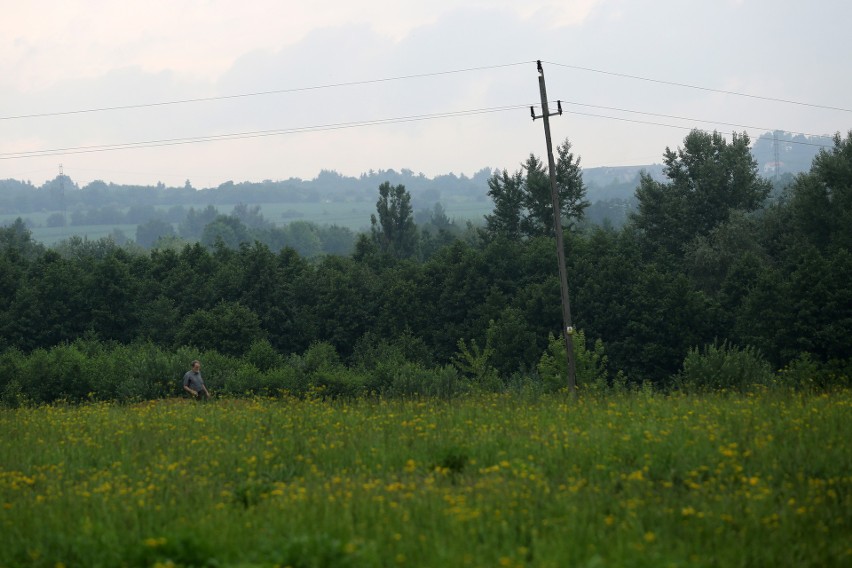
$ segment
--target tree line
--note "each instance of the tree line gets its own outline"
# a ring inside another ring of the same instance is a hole
[[[403,185],[381,184],[371,232],[359,235],[352,254],[307,258],[287,246],[278,250],[258,241],[200,243],[145,252],[130,251],[110,241],[79,242],[54,250],[35,243],[23,223],[0,229],[0,348],[25,354],[85,340],[117,345],[152,345],[159,349],[213,350],[226,356],[243,357],[260,341],[282,356],[298,355],[322,344],[348,365],[391,346],[406,361],[431,369],[453,364],[461,372],[503,386],[521,377],[540,382],[556,365],[561,316],[547,174],[541,160],[532,154],[517,172],[494,171],[487,184],[495,207],[482,226],[458,230],[419,231],[413,219],[410,197]],[[702,368],[705,374],[721,373],[734,360],[773,370],[807,364],[835,382],[848,382],[852,319],[852,132],[816,156],[809,172],[798,175],[779,197],[768,201],[771,184],[760,176],[745,133],[727,140],[720,134],[693,130],[678,149],[664,151],[664,181],[643,174],[636,190],[637,208],[622,228],[579,225],[587,204],[579,161],[567,141],[558,148],[557,183],[564,220],[569,282],[574,319],[597,378],[604,382],[651,383],[660,387],[675,387],[689,369]]]

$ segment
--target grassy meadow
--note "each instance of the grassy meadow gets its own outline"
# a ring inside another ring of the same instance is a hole
[[[620,566],[852,566],[852,392],[802,394],[769,392],[747,395],[666,396],[645,392],[599,398],[476,396],[449,401],[219,399],[205,404],[172,398],[127,405],[107,403],[0,409],[0,566],[296,566],[518,566],[587,567]]]

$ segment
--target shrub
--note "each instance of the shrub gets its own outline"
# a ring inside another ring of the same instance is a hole
[[[491,363],[491,359],[493,355],[493,349],[486,343],[485,348],[480,348],[475,339],[472,339],[469,347],[463,339],[459,339],[457,345],[459,350],[452,358],[453,365],[479,389],[485,391],[500,391],[501,385],[497,371]]]
[[[282,365],[283,359],[267,339],[264,338],[253,342],[246,354],[245,359],[259,370],[265,372],[278,367]]]
[[[0,353],[0,391],[2,391],[7,385],[18,377],[25,357],[19,349],[15,348],[10,348]]]
[[[226,377],[222,386],[222,392],[226,394],[238,396],[256,394],[260,393],[262,388],[261,371],[254,365],[248,362],[246,362],[233,369]]]
[[[286,394],[294,396],[304,396],[309,387],[307,379],[304,374],[299,373],[294,367],[288,364],[285,364],[277,368],[269,370],[261,375],[260,380],[260,389],[259,394],[271,396],[278,396]]]
[[[585,333],[581,330],[577,330],[572,336],[575,360],[575,371],[578,388],[593,392],[603,391],[609,388],[608,359],[606,355],[603,342],[599,339],[595,341],[594,347],[591,351],[586,348],[586,340]],[[548,337],[548,348],[541,357],[537,369],[545,390],[550,391],[555,391],[567,386],[567,364],[565,343],[562,337],[550,333]],[[623,382],[623,374],[618,374],[614,383]]]
[[[355,398],[365,393],[365,377],[361,373],[349,369],[342,365],[337,366],[329,366],[321,368],[312,373],[309,378],[310,385],[316,393],[325,398]]]
[[[37,349],[24,359],[18,371],[22,394],[38,403],[49,403],[60,399],[83,400],[92,390],[89,360],[72,345],[59,345],[48,350]]]
[[[413,397],[431,394],[433,378],[432,373],[417,364],[406,361],[397,366],[383,365],[378,368],[375,373],[381,372],[386,378],[384,387],[380,392],[383,396],[392,397]]]
[[[339,355],[333,345],[327,342],[315,342],[310,345],[303,355],[293,355],[289,358],[288,363],[292,369],[293,375],[282,374],[294,383],[295,389],[288,391],[292,394],[301,396],[311,394],[317,394],[323,397],[351,397],[358,396],[364,393],[366,381],[365,375],[361,372],[349,369],[344,366]]]
[[[716,343],[699,348],[690,349],[684,361],[682,370],[675,378],[674,383],[677,388],[689,392],[720,390],[746,391],[757,385],[771,385],[773,377],[770,365],[754,347],[748,346],[741,348],[725,341],[720,345]]]
[[[800,390],[813,390],[822,391],[836,387],[849,387],[852,374],[849,361],[842,361],[834,360],[827,363],[822,363],[816,360],[808,353],[802,353],[787,365],[778,371],[777,382],[780,386],[788,387]]]

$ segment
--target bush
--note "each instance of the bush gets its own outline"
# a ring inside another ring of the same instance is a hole
[[[459,351],[452,357],[452,363],[478,390],[495,392],[500,390],[502,386],[497,371],[491,363],[493,349],[486,343],[485,348],[480,348],[475,339],[472,339],[469,347],[463,339],[459,339],[457,344]]]
[[[261,339],[252,343],[245,357],[247,361],[256,367],[259,371],[266,372],[282,365],[283,359],[267,339]]]
[[[225,377],[222,387],[222,392],[226,394],[238,396],[259,394],[262,388],[261,371],[253,364],[247,362],[240,365]]]
[[[429,397],[434,396],[448,399],[471,390],[471,381],[460,378],[457,368],[451,366],[447,366],[431,369],[426,368],[415,362],[403,361],[402,363],[382,362],[368,376],[365,386],[366,392],[387,397]]]
[[[303,396],[307,393],[309,386],[306,376],[300,373],[291,365],[287,364],[277,368],[271,369],[261,375],[260,380],[261,385],[259,394],[271,396],[279,396],[287,394],[294,396]]]
[[[288,362],[292,369],[293,375],[283,373],[274,375],[285,376],[294,383],[295,390],[285,389],[293,395],[302,396],[310,394],[318,394],[323,397],[329,397],[334,398],[359,396],[364,393],[366,381],[364,374],[356,370],[350,370],[344,366],[340,357],[333,345],[327,342],[316,342],[311,344],[307,351],[301,356],[294,355],[289,358]]]
[[[19,349],[15,348],[11,348],[0,353],[0,392],[11,382],[16,380],[19,375],[25,357]]]
[[[777,384],[799,390],[809,390],[824,391],[836,387],[849,387],[852,374],[852,369],[849,361],[839,361],[835,360],[825,363],[818,362],[808,353],[802,353],[786,366],[778,371]]]
[[[366,381],[364,375],[354,370],[349,369],[342,365],[331,367],[324,367],[311,374],[309,378],[310,385],[314,393],[318,394],[324,398],[354,398],[364,394]]]
[[[85,399],[92,390],[90,360],[72,345],[60,345],[47,350],[38,348],[22,360],[22,364],[18,370],[18,380],[23,395],[37,403],[48,403],[63,399],[75,401]]]
[[[585,333],[579,329],[572,336],[575,360],[575,371],[578,388],[587,391],[598,392],[606,390],[611,386],[621,385],[625,381],[623,376],[620,372],[613,381],[613,385],[609,383],[608,361],[603,342],[599,339],[595,341],[594,347],[591,351],[587,349]],[[565,343],[562,337],[550,333],[548,337],[548,348],[542,356],[537,367],[540,378],[546,391],[557,391],[567,386],[567,364]]]
[[[704,346],[700,351],[697,347],[690,349],[683,363],[683,370],[675,377],[674,384],[678,389],[689,392],[700,392],[718,390],[746,391],[757,385],[770,385],[774,381],[770,365],[753,346],[742,348],[732,345],[725,341],[720,346],[716,343]]]

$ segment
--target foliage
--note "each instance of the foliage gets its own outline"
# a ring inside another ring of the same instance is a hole
[[[488,194],[494,202],[494,212],[486,217],[485,233],[490,238],[502,237],[511,240],[526,237],[548,236],[553,234],[553,202],[550,179],[545,161],[531,154],[520,170],[510,175],[507,170],[495,172],[488,181]],[[583,182],[579,156],[575,161],[570,142],[566,139],[557,149],[558,157],[555,162],[555,184],[560,206],[560,214],[567,222],[567,229],[583,218],[584,211],[590,204],[585,199],[586,189]]]
[[[145,223],[138,225],[136,231],[136,243],[141,246],[147,248],[152,248],[160,239],[172,237],[176,236],[176,232],[171,224],[161,219],[153,219]]]
[[[852,360],[833,360],[826,363],[819,362],[809,353],[804,352],[777,372],[777,383],[783,386],[808,392],[822,392],[845,388],[849,388],[852,383]]]
[[[485,348],[480,348],[475,339],[470,339],[470,346],[464,339],[458,339],[458,351],[452,360],[453,365],[465,376],[472,380],[478,387],[487,390],[496,390],[499,380],[497,370],[491,365],[490,360],[494,352],[487,342]]]
[[[98,182],[72,196],[81,207],[97,204],[100,216],[116,213],[144,225],[151,216],[179,226],[180,238],[204,240],[204,244],[173,240],[150,251],[104,239],[69,239],[50,249],[34,242],[25,220],[0,229],[0,350],[12,349],[49,369],[49,354],[67,377],[77,377],[88,363],[65,349],[84,338],[112,347],[150,344],[163,353],[218,353],[216,381],[250,392],[275,394],[281,388],[303,396],[323,381],[341,393],[428,392],[433,378],[455,387],[536,392],[542,383],[537,367],[550,335],[561,329],[560,292],[549,218],[544,162],[533,155],[517,172],[480,172],[477,184],[490,183],[494,208],[482,231],[471,225],[464,231],[435,203],[457,193],[427,192],[416,174],[368,174],[357,187],[374,189],[382,179],[374,231],[360,236],[350,257],[356,235],[297,221],[275,228],[250,201],[252,195],[271,197],[281,184],[230,184],[203,194],[211,205],[186,200],[200,195],[193,189],[170,188],[181,201],[164,210],[165,188],[140,188],[133,208],[119,207],[130,190]],[[665,179],[650,173],[639,181],[637,215],[620,228],[580,227],[564,232],[570,294],[575,325],[604,343],[610,368],[622,370],[631,384],[670,388],[691,348],[715,341],[754,348],[777,370],[806,352],[821,371],[818,384],[837,385],[824,368],[841,377],[852,335],[851,242],[852,135],[835,138],[835,147],[819,152],[812,168],[762,203],[767,181],[759,179],[745,137],[692,132],[678,151],[666,150]],[[103,398],[148,397],[146,382],[130,381],[120,389],[105,386],[115,369],[68,381],[66,393],[41,393],[39,384],[12,377],[3,380],[11,399],[43,401],[60,395],[78,397],[90,382]],[[292,370],[312,344],[328,344],[340,363],[317,372],[315,381]],[[566,143],[559,147],[558,184],[582,198],[579,164]],[[332,193],[351,181],[328,171],[316,181]],[[323,207],[320,198],[293,181],[293,199]],[[370,208],[365,193],[349,192],[353,206]],[[429,231],[411,232],[414,208],[420,225],[428,225]],[[216,206],[236,204],[231,215],[221,215]],[[248,190],[237,203],[229,190]],[[468,179],[443,180],[463,187]],[[61,182],[44,189],[55,193]]]
[[[657,182],[647,174],[643,174],[636,192],[639,207],[633,217],[634,224],[642,231],[650,245],[670,253],[678,253],[696,236],[705,235],[727,219],[733,210],[753,211],[761,205],[769,192],[770,184],[759,177],[756,163],[749,151],[749,139],[747,134],[734,134],[730,143],[717,132],[709,133],[694,129],[684,140],[684,145],[676,151],[667,148],[664,155],[665,175],[670,180],[666,183]]]
[[[376,204],[377,214],[371,216],[371,232],[373,241],[381,253],[390,255],[397,258],[408,258],[416,254],[417,242],[417,233],[413,218],[413,210],[411,206],[411,196],[406,190],[404,185],[391,186],[390,182],[384,182],[379,187],[380,196]]]
[[[773,382],[773,375],[770,365],[755,348],[748,346],[741,348],[725,341],[720,344],[716,343],[705,345],[702,349],[696,348],[690,349],[683,363],[683,367],[675,382],[677,388],[688,392],[721,390],[748,391],[760,386],[768,386]]]
[[[607,391],[611,386],[620,391],[624,388],[624,377],[620,372],[611,377],[608,367],[608,360],[603,343],[600,339],[595,340],[592,351],[587,348],[586,336],[583,330],[577,330],[572,334],[576,379],[578,388],[583,391],[601,393]],[[547,391],[552,392],[566,388],[568,384],[568,373],[565,341],[561,336],[557,336],[551,333],[548,337],[548,349],[543,353],[537,366],[538,374]]]
[[[242,355],[258,340],[263,339],[264,333],[261,327],[259,318],[253,311],[239,303],[227,302],[221,302],[210,310],[199,310],[193,313],[184,320],[180,326],[177,335],[177,341],[183,345],[206,348],[211,348],[230,355]]]

